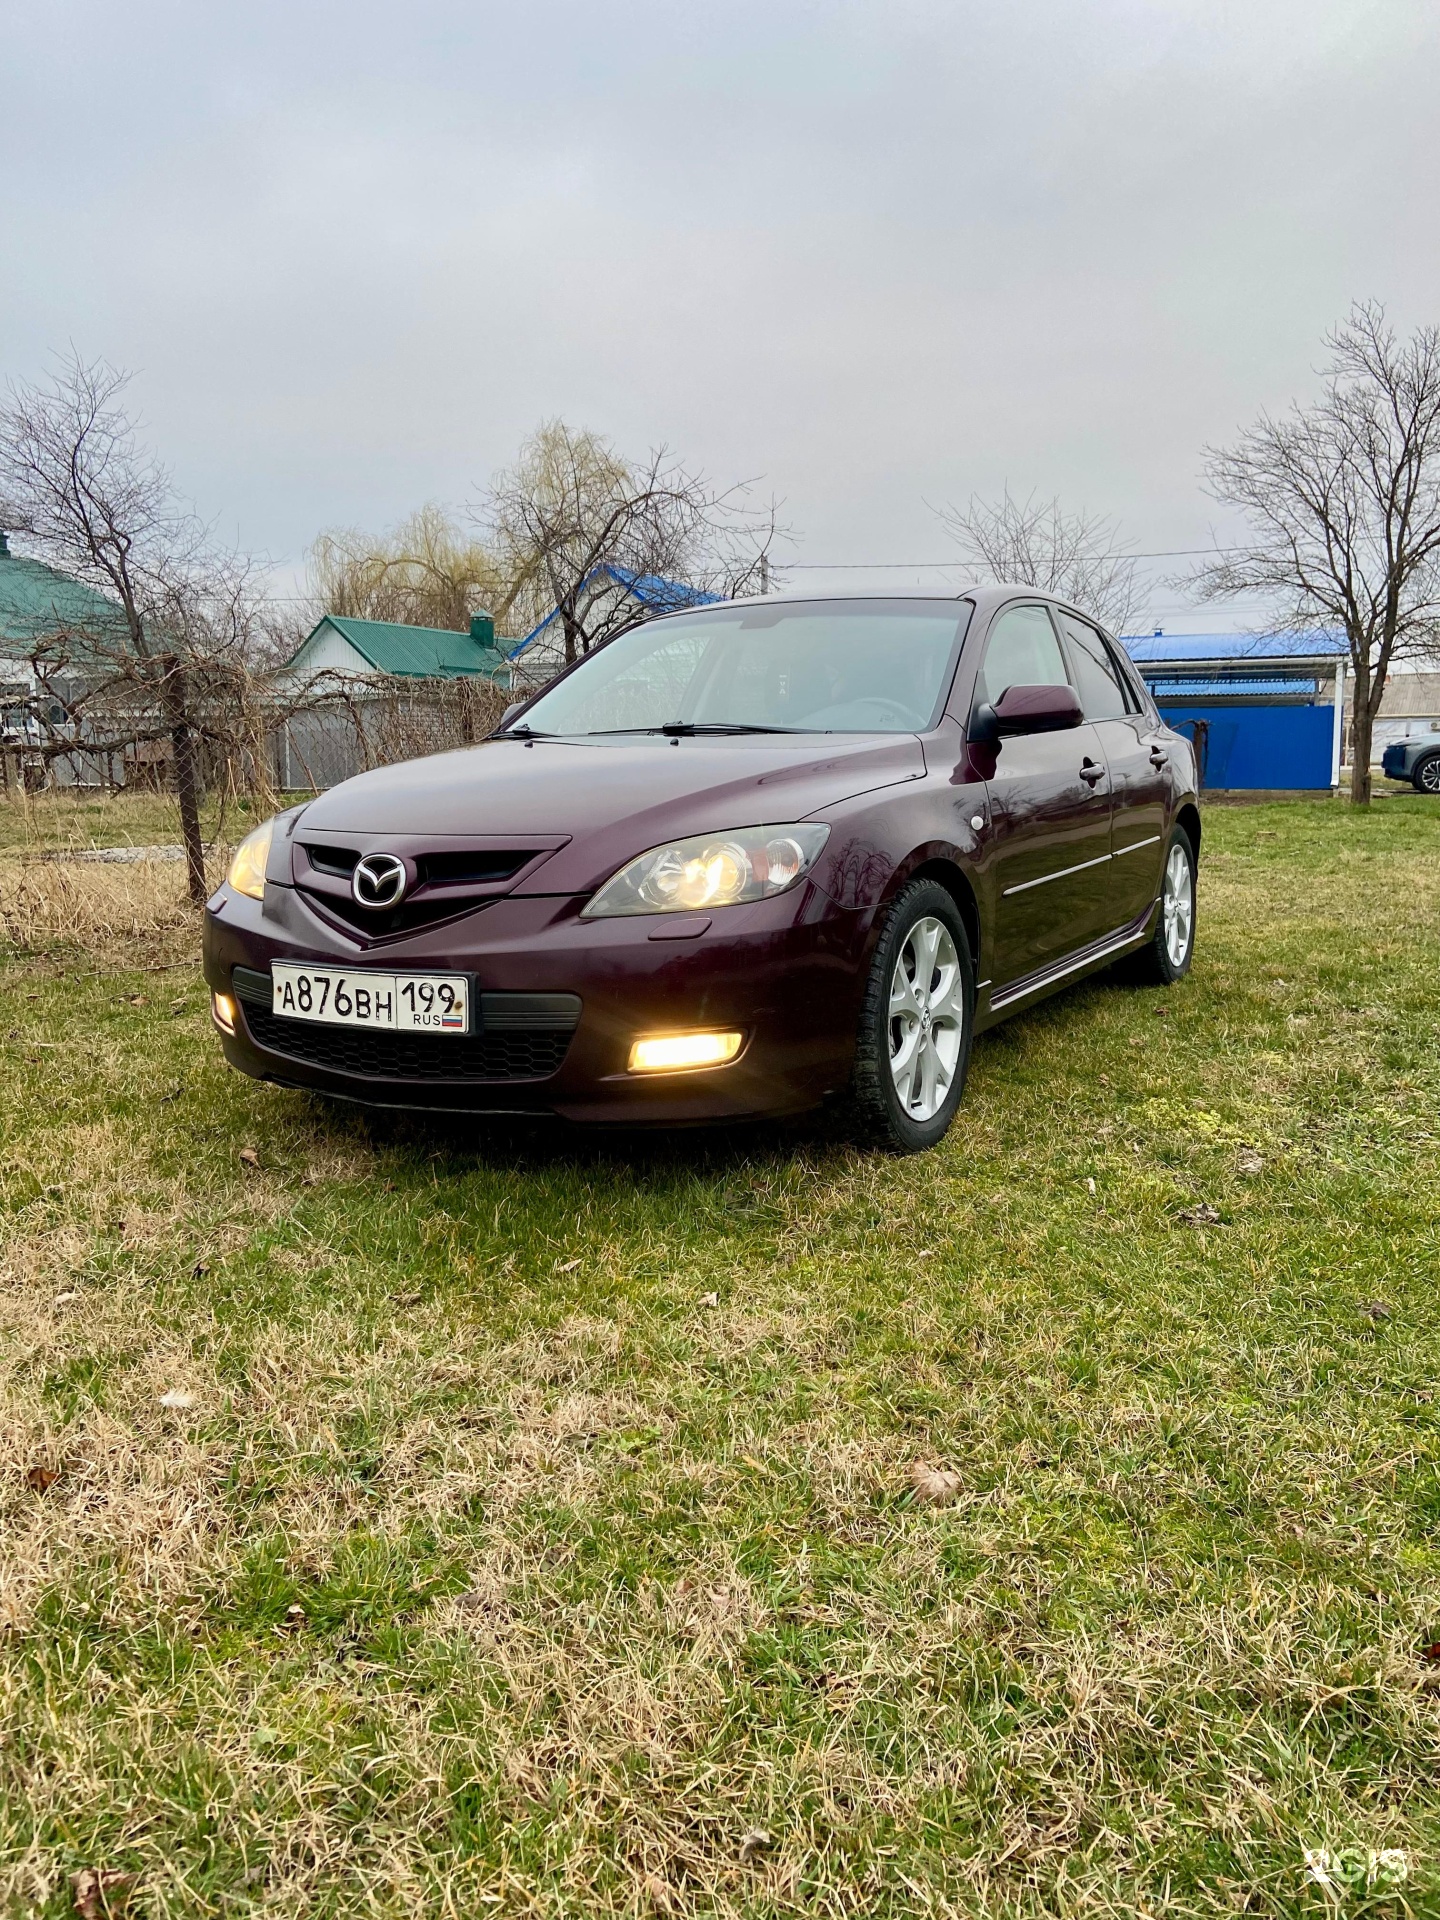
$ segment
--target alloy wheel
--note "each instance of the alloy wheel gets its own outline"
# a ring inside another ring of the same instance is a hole
[[[918,919],[906,934],[896,958],[889,993],[889,1042],[890,1070],[900,1106],[910,1119],[921,1123],[933,1119],[945,1104],[960,1061],[966,1013],[963,977],[954,939],[948,927],[938,918],[927,916]]]
[[[1419,770],[1419,783],[1422,790],[1428,794],[1440,794],[1440,754],[1423,761]]]
[[[1194,918],[1194,886],[1192,870],[1184,848],[1177,844],[1170,851],[1165,874],[1163,905],[1165,946],[1169,962],[1177,971],[1183,967],[1189,952]]]

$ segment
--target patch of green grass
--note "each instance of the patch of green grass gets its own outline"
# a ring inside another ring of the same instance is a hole
[[[142,792],[111,794],[86,788],[59,788],[28,795],[13,789],[0,797],[0,851],[84,848],[95,846],[172,844],[180,840],[179,816],[174,795]],[[202,827],[208,840],[222,830],[233,843],[258,820],[253,803],[242,798],[222,806],[215,796],[207,797],[202,810]]]
[[[0,973],[4,1370],[0,1486],[6,1636],[0,1643],[0,1887],[15,1907],[62,1915],[80,1867],[132,1872],[141,1913],[1287,1914],[1336,1911],[1305,1870],[1306,1849],[1343,1850],[1344,1912],[1440,1913],[1440,1695],[1422,1650],[1440,1636],[1439,808],[1415,797],[1356,816],[1328,802],[1208,811],[1195,973],[1165,994],[1095,980],[981,1039],[962,1116],[940,1151],[904,1162],[860,1154],[829,1126],[636,1139],[348,1117],[224,1070],[198,987],[39,962]],[[959,1475],[941,1505],[916,1492],[917,1465]],[[1405,1859],[1371,1876],[1370,1849]]]

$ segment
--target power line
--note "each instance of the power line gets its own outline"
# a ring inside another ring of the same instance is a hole
[[[944,562],[822,563],[777,562],[777,569],[785,572],[801,570],[961,570],[970,564],[961,558]],[[1137,552],[1123,552],[1107,557],[1119,560],[1198,556],[1239,552],[1246,549],[1226,547],[1204,547],[1193,549],[1161,550]]]

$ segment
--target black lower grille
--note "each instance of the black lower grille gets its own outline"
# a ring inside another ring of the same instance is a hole
[[[330,1027],[284,1019],[244,998],[242,1015],[257,1045],[266,1050],[322,1068],[373,1078],[425,1081],[506,1081],[542,1079],[558,1071],[572,1038],[571,1030],[504,1030],[467,1037],[443,1038],[429,1035]]]

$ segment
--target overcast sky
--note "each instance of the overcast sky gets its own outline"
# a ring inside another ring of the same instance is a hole
[[[1201,446],[1313,387],[1322,334],[1358,296],[1382,297],[1403,329],[1440,316],[1440,5],[1428,0],[609,0],[411,1],[0,3],[0,373],[34,379],[66,343],[136,370],[133,398],[182,487],[227,534],[292,576],[321,526],[385,527],[427,498],[462,507],[544,416],[595,428],[636,453],[661,440],[718,479],[754,477],[784,500],[799,562],[931,561],[948,551],[929,504],[1030,488],[1115,516],[1140,549],[1197,547],[1229,525],[1200,491]],[[1182,622],[1173,590],[1157,586],[1152,611],[1168,625],[1244,625],[1244,614]],[[829,576],[939,586],[943,574]]]

